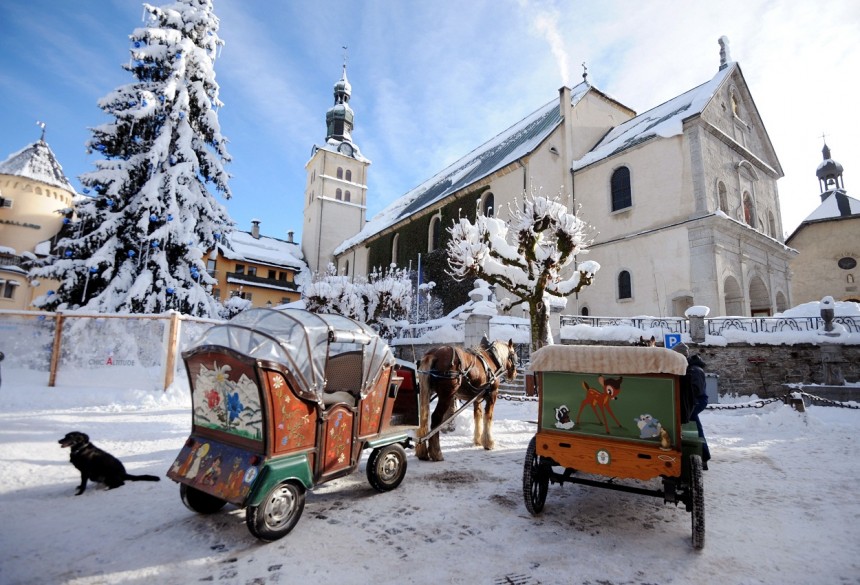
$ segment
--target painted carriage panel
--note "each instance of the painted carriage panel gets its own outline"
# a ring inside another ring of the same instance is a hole
[[[228,445],[201,437],[195,437],[188,440],[169,470],[167,474],[170,478],[229,502],[239,505],[243,505],[253,486],[259,472],[259,466],[262,460],[260,456],[239,447]]]
[[[574,435],[597,436],[604,438],[611,437],[666,447],[674,445],[678,439],[676,400],[676,377],[657,375],[611,375],[563,372],[542,372],[541,430],[560,431]]]
[[[298,398],[286,379],[281,373],[269,370],[265,370],[265,378],[269,392],[272,432],[272,453],[279,455],[299,450],[312,448],[315,443],[317,412],[316,404]]]
[[[360,404],[360,412],[359,437],[365,437],[379,432],[384,408],[391,368],[385,368],[382,372],[373,388],[362,400]],[[391,405],[387,409],[390,417]]]
[[[205,352],[194,356],[187,361],[192,388],[193,424],[199,427],[227,433],[241,438],[256,441],[263,441],[263,416],[261,395],[252,363],[244,362],[226,353],[216,352]]]
[[[323,438],[322,475],[327,475],[348,468],[351,464],[351,451],[354,415],[351,409],[345,405],[335,405],[327,414],[325,424],[325,434]]]

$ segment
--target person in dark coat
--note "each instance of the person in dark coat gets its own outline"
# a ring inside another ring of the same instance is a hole
[[[688,420],[695,422],[699,437],[703,440],[702,453],[703,469],[708,470],[708,461],[711,457],[699,415],[707,408],[709,401],[706,388],[705,363],[698,354],[689,355],[689,349],[685,344],[681,343],[672,348],[686,357],[688,363],[685,377],[685,382],[689,383],[690,409]]]

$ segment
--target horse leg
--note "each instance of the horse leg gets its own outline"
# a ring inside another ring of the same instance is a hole
[[[437,405],[431,418],[431,429],[435,429],[441,425],[444,420],[444,414],[448,409],[450,404],[454,399],[454,395],[442,392],[437,387]],[[426,443],[429,460],[436,461],[443,461],[444,457],[441,450],[440,439],[440,433],[435,433]]]
[[[485,396],[484,425],[482,439],[483,447],[487,450],[492,450],[495,445],[492,435],[492,429],[494,413],[494,409],[498,393],[496,389]]]
[[[446,433],[456,431],[456,418],[454,415],[458,405],[457,399],[455,398],[447,409],[444,415],[443,420],[448,420],[448,422],[441,431]]]
[[[473,444],[476,446],[482,446],[482,438],[483,416],[481,410],[480,400],[474,403],[473,408],[473,418],[474,422],[473,437]]]
[[[416,457],[421,460],[430,460],[427,443],[420,439],[428,434],[429,430],[430,413],[429,411],[430,403],[429,398],[431,390],[430,387],[430,375],[420,374],[419,381],[419,417],[418,440],[415,447]]]

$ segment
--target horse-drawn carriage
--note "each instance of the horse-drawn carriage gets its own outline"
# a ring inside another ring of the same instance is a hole
[[[702,458],[702,442],[693,423],[683,424],[681,409],[682,376],[686,373],[687,361],[681,354],[662,348],[638,347],[568,346],[555,345],[542,348],[532,354],[531,367],[539,400],[538,429],[527,448],[523,472],[523,491],[526,508],[534,516],[543,510],[550,482],[562,484],[568,482],[659,497],[668,503],[683,503],[692,516],[692,544],[697,550],[704,546],[704,504]],[[643,487],[640,482],[662,479],[662,490]],[[624,478],[641,481],[621,483]]]
[[[227,502],[246,509],[246,523],[251,533],[263,540],[273,541],[287,534],[297,523],[303,511],[306,489],[356,471],[364,449],[372,449],[365,468],[369,482],[378,492],[392,490],[400,484],[408,467],[405,452],[417,423],[417,398],[414,384],[400,392],[402,380],[388,345],[368,326],[339,315],[314,314],[303,310],[258,309],[244,311],[228,322],[211,328],[184,356],[192,394],[192,432],[167,475],[179,483],[182,502],[190,509],[203,514],[218,512]]]

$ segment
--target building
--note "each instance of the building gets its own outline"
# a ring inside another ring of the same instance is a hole
[[[297,277],[307,271],[299,244],[293,242],[293,235],[290,231],[286,240],[260,235],[260,220],[253,220],[251,232],[235,230],[228,235],[229,247],[219,244],[207,259],[207,270],[218,282],[213,288],[213,296],[221,302],[226,302],[233,297],[240,297],[249,301],[253,307],[276,306],[301,299]]]
[[[0,309],[29,309],[39,289],[31,285],[22,264],[26,254],[47,255],[50,248],[50,240],[59,232],[64,220],[60,210],[71,208],[77,194],[65,175],[53,152],[45,141],[43,131],[41,139],[12,154],[0,164]],[[50,288],[51,283],[45,282],[40,286]]]
[[[508,206],[533,188],[553,189],[562,184],[570,208],[593,227],[594,238],[587,258],[602,264],[593,284],[568,300],[565,313],[623,316],[680,316],[690,305],[708,305],[712,315],[768,315],[791,307],[789,262],[796,252],[783,243],[777,181],[784,174],[739,65],[731,60],[723,37],[718,72],[706,82],[640,115],[590,84],[585,73],[581,84],[561,88],[557,97],[392,203],[358,230],[365,200],[356,203],[355,221],[331,223],[321,214],[323,202],[345,206],[327,191],[311,189],[307,196],[303,244],[307,257],[315,242],[326,238],[317,267],[328,261],[336,263],[339,273],[364,275],[374,267],[415,265],[421,253],[425,270],[443,274],[446,228],[459,215],[476,209],[504,218]],[[346,143],[330,132],[326,150],[335,152]],[[308,185],[320,185],[318,167],[308,164]],[[308,204],[323,196],[316,208]]]
[[[831,296],[836,300],[860,302],[860,290],[858,284],[860,277],[860,201],[849,196],[844,187],[842,165],[832,159],[829,147],[825,144],[822,151],[823,159],[816,171],[820,186],[821,203],[795,230],[786,240],[786,244],[790,245],[798,251],[798,256],[791,261],[792,278],[792,297],[796,304],[820,300],[825,296]]]
[[[324,273],[334,257],[334,250],[342,242],[344,235],[358,233],[365,225],[367,194],[367,174],[371,161],[363,157],[351,134],[354,126],[354,114],[348,102],[351,96],[351,86],[348,81],[344,64],[342,77],[334,86],[334,105],[326,112],[326,142],[322,145],[314,145],[310,159],[306,165],[307,180],[305,189],[304,222],[302,233],[302,251],[312,273]],[[346,275],[350,273],[349,259],[341,263],[341,269]]]

